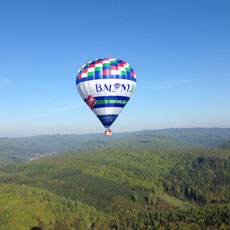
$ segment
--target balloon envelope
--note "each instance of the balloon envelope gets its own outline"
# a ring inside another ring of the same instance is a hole
[[[97,59],[90,61],[82,66],[79,70],[77,76],[76,82],[77,88],[79,93],[82,98],[95,114],[99,119],[105,128],[109,128],[115,120],[121,111],[125,106],[134,92],[136,85],[136,75],[132,67],[127,63],[121,60],[113,58],[106,58],[102,59]]]

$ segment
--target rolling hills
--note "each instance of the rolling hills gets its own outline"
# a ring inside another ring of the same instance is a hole
[[[83,135],[62,135],[40,136],[21,138],[0,138],[0,230],[12,230],[16,228],[20,230],[30,230],[34,228],[45,230],[161,230],[186,229],[209,230],[230,229],[230,129],[206,128],[196,128],[192,129],[175,129],[116,134],[108,138],[101,134]],[[34,160],[27,161],[30,157]]]
[[[100,150],[91,150],[58,154],[32,161],[0,167],[0,214],[1,218],[0,223],[1,229],[9,230],[19,225],[22,230],[29,229],[33,226],[38,226],[42,229],[55,230],[87,229],[96,230],[116,229],[120,230],[181,229],[230,229],[230,150],[221,147],[211,147],[190,149],[178,149],[128,148],[112,148]],[[11,208],[16,204],[17,209]]]
[[[191,128],[189,129],[173,129],[141,131],[130,133],[121,133],[117,134],[115,133],[110,137],[106,137],[102,134],[74,135],[48,135],[19,138],[0,138],[0,166],[7,165],[14,163],[21,162],[31,159],[35,159],[63,152],[93,150],[111,148],[143,148],[166,149],[192,148],[216,146],[225,142],[230,141],[230,128]]]

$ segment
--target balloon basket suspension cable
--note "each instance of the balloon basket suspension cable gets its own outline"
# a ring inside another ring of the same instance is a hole
[[[106,129],[105,132],[106,137],[107,136],[111,136],[112,134],[111,130],[110,129]]]

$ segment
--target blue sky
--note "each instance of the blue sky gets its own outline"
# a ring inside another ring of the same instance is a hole
[[[75,79],[78,69],[86,62],[95,58],[112,57],[121,59],[129,63],[134,69],[137,75],[137,87],[132,98],[111,127],[114,132],[119,132],[152,129],[191,127],[230,127],[230,13],[230,1],[198,0],[164,0],[160,1],[150,0],[137,1],[126,0],[108,1],[104,0],[90,1],[64,1],[26,0],[16,1],[0,1],[0,137],[7,136],[12,137],[44,134],[97,133],[103,132],[104,128],[96,117],[84,103],[76,90]]]

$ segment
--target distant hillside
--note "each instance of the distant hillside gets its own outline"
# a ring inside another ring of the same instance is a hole
[[[230,149],[230,141],[223,143],[218,146],[221,148],[226,149]]]
[[[45,156],[63,152],[93,150],[111,148],[142,148],[167,149],[190,148],[216,146],[225,142],[230,141],[230,128],[192,128],[188,129],[175,129],[155,130],[141,131],[129,133],[114,133],[112,137],[107,137],[102,134],[74,135],[49,135],[19,138],[0,138],[0,165],[8,165],[12,163],[25,161],[26,160],[39,158]]]

